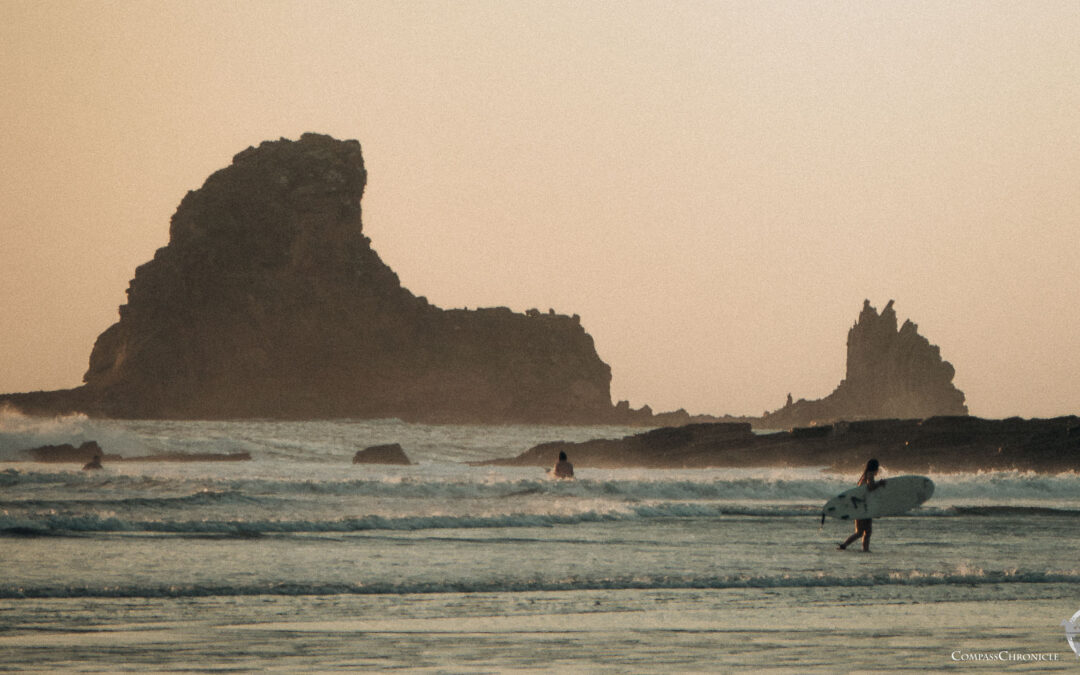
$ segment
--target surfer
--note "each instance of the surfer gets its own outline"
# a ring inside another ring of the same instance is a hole
[[[560,451],[558,459],[553,468],[548,471],[549,474],[557,478],[564,479],[569,479],[574,477],[574,471],[573,466],[568,460],[565,451]]]
[[[862,549],[865,553],[870,551],[869,544],[872,531],[872,519],[855,519],[855,532],[842,543],[838,545],[838,550],[844,550],[853,542],[862,536]],[[885,484],[885,480],[878,481],[874,480],[879,467],[879,462],[875,459],[869,459],[865,469],[858,481],[856,486],[866,485],[868,493]]]
[[[82,471],[102,469],[101,456],[100,454],[95,454],[92,460],[84,465]]]

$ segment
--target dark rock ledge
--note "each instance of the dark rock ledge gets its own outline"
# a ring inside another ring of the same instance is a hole
[[[620,467],[681,468],[787,466],[827,467],[838,471],[857,472],[869,458],[876,457],[888,471],[922,473],[991,470],[1019,470],[1045,472],[1075,471],[1080,465],[1080,418],[1075,416],[1026,420],[1019,418],[992,420],[966,416],[919,419],[889,419],[846,422],[756,435],[748,424],[697,424],[659,429],[618,439],[599,439],[579,443],[555,442],[538,445],[516,457],[473,463],[479,465],[552,466],[559,452],[564,450],[577,468],[616,468]]]
[[[377,464],[400,465],[411,465],[412,463],[404,451],[401,445],[397,443],[372,446],[358,451],[354,454],[352,464]]]
[[[115,454],[106,454],[96,441],[87,441],[76,447],[71,444],[49,445],[24,450],[18,458],[8,461],[30,461],[46,463],[77,463],[82,464],[90,461],[96,456],[100,456],[103,463],[128,462],[200,462],[245,461],[252,459],[250,453],[245,452],[229,453],[161,453],[150,455],[127,457]]]

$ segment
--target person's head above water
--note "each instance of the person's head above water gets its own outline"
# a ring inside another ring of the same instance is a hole
[[[567,456],[565,452],[561,450],[558,457],[559,461],[565,461],[567,460]]]
[[[877,459],[870,459],[867,464],[865,471],[868,472],[875,472],[879,470],[879,463]]]

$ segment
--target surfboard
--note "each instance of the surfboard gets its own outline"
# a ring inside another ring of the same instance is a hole
[[[865,484],[844,492],[829,500],[822,509],[822,521],[827,516],[844,520],[877,518],[902,514],[918,506],[928,500],[934,492],[934,484],[928,477],[913,475],[904,475],[886,479],[884,484],[870,492]]]

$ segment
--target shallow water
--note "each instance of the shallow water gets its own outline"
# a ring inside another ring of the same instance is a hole
[[[539,442],[622,436],[635,430],[614,428],[431,426],[393,422],[100,422],[78,417],[45,421],[8,414],[0,418],[0,460],[36,444],[98,440],[107,451],[134,456],[156,452],[252,452],[251,463],[116,463],[99,472],[81,472],[75,465],[0,464],[0,668],[15,670],[242,670],[330,671],[393,668],[444,671],[567,670],[619,672],[766,669],[799,671],[1077,667],[1060,622],[1080,610],[1080,476],[1015,473],[935,475],[935,498],[908,516],[875,520],[872,554],[834,550],[851,525],[834,521],[819,526],[820,505],[854,481],[814,469],[580,470],[574,482],[549,481],[539,468],[467,466],[464,461],[512,456]],[[399,441],[416,464],[406,467],[351,465],[356,448]],[[1007,660],[975,664],[975,653]]]

